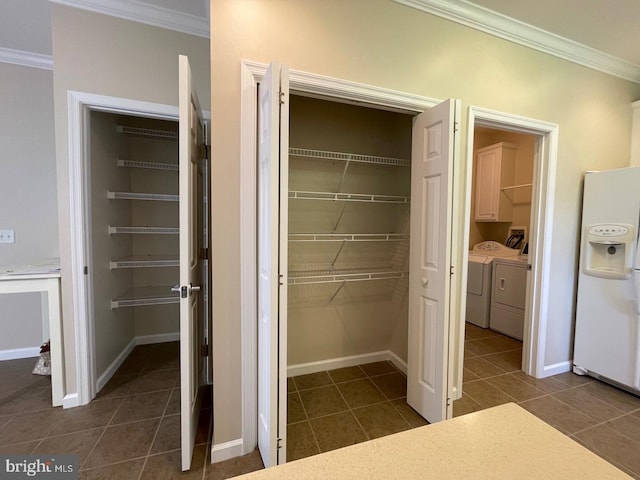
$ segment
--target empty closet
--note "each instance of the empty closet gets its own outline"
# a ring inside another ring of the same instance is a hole
[[[93,327],[97,391],[101,388],[136,344],[178,340],[179,325],[178,294],[171,291],[171,287],[179,282],[178,175],[178,161],[177,122],[91,111],[89,121],[87,176],[87,222],[89,259],[86,271],[89,283],[90,321]]]
[[[294,95],[290,96],[288,198],[288,375],[294,375],[387,359],[402,365],[407,359],[407,315],[410,199],[411,115]]]

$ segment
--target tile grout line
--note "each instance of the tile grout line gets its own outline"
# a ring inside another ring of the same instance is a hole
[[[365,430],[360,421],[353,411],[352,407],[347,401],[345,397],[334,381],[332,377],[327,373],[332,381],[334,386],[338,392],[344,402],[347,406],[348,410],[351,414],[360,428],[364,435],[367,440],[370,440],[370,437],[367,431]],[[362,369],[358,365],[358,368]],[[370,379],[368,380],[373,383]],[[364,372],[366,376],[366,372],[362,371]],[[353,380],[356,381],[358,380]],[[356,442],[359,443],[361,442]]]
[[[302,408],[305,415],[305,420],[309,425],[310,430],[317,448],[318,448],[318,453],[322,453],[318,440],[312,425],[306,408],[298,390],[294,393],[298,396]],[[297,383],[294,379],[294,384],[297,390]],[[287,446],[289,440],[287,437]],[[301,422],[295,422],[298,423],[303,423]],[[287,426],[289,425],[287,422]]]
[[[83,462],[82,465],[79,465],[78,470],[80,471],[84,466],[94,452],[97,446],[100,442],[104,436],[111,423],[122,406],[124,402],[124,398],[120,399],[120,404],[115,410],[108,422],[104,426],[102,432]],[[106,466],[105,464],[101,466]]]
[[[160,419],[157,426],[152,440],[150,443],[149,447],[138,476],[138,480],[140,480],[146,467],[152,449],[157,437],[164,418],[165,418],[165,413],[167,409],[173,393],[173,388],[168,392],[170,392],[165,403],[162,415],[159,417]],[[177,380],[175,380],[173,385],[174,387]]]

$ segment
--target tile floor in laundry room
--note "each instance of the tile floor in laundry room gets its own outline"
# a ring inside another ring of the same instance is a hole
[[[204,402],[197,438],[192,471],[180,473],[178,343],[137,346],[114,377],[90,405],[66,410],[50,407],[50,382],[48,378],[30,374],[35,359],[12,360],[0,363],[0,453],[78,453],[81,466],[80,479],[168,479],[172,478],[221,479],[263,468],[258,452],[212,465],[208,461],[211,444],[211,401]],[[461,415],[507,402],[515,402],[635,478],[640,480],[640,398],[590,378],[567,373],[544,379],[534,379],[520,371],[522,343],[508,337],[468,324],[466,332],[463,398],[454,403],[454,416]],[[406,377],[388,361],[288,378],[288,458],[296,459],[426,424],[406,403]]]

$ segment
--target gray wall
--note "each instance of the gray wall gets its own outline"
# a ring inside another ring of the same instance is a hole
[[[0,63],[0,183],[0,229],[14,229],[16,242],[12,244],[0,244],[0,266],[34,263],[49,258],[58,257],[58,235],[54,135],[53,120],[53,76],[51,71],[8,64]],[[40,294],[0,295],[0,350],[40,346],[42,339]]]

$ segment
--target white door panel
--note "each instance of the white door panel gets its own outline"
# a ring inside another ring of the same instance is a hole
[[[205,186],[203,148],[205,143],[204,134],[205,127],[196,92],[193,88],[188,58],[180,55],[179,60],[179,190],[180,198],[179,215],[180,237],[180,365],[181,387],[181,436],[182,470],[190,469],[201,403],[201,380],[206,377],[205,359],[203,355],[207,320],[204,305],[205,283],[203,263],[205,212],[204,194]]]
[[[288,156],[288,76],[286,67],[274,62],[269,67],[259,86],[258,101],[258,329],[258,446],[266,468],[286,461],[286,375],[287,255],[286,244],[287,240]]]
[[[412,147],[412,177],[409,306],[409,339],[407,391],[408,403],[431,423],[446,419],[450,412],[447,402],[448,386],[449,301],[451,256],[452,174],[455,153],[454,126],[459,105],[453,100],[448,100],[417,116],[414,121]]]

